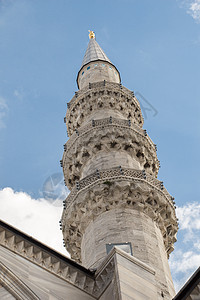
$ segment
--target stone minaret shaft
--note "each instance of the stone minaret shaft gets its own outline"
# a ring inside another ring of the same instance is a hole
[[[156,152],[156,147],[143,128],[143,119],[139,103],[133,92],[122,86],[119,72],[107,57],[94,38],[92,34],[80,71],[77,77],[78,91],[69,103],[65,120],[66,122],[69,139],[64,146],[64,154],[61,162],[63,169],[66,184],[71,191],[65,202],[61,223],[66,248],[70,253],[72,258],[89,268],[97,268],[107,255],[106,245],[122,243],[129,243],[132,248],[132,255],[155,269],[158,293],[162,290],[166,296],[164,299],[171,299],[174,294],[174,289],[168,264],[168,256],[173,250],[173,245],[176,240],[177,221],[173,199],[164,187],[162,182],[156,179],[159,168],[159,163]]]

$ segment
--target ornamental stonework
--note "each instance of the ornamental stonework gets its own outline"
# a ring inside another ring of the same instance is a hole
[[[102,115],[106,109],[111,110],[121,115],[125,119],[130,119],[130,121],[141,127],[143,126],[143,119],[140,107],[138,101],[132,92],[127,90],[119,84],[110,83],[106,82],[107,83],[94,83],[90,85],[85,89],[78,92],[76,94],[68,104],[68,108],[65,120],[66,122],[68,135],[71,136],[75,130],[77,130],[86,122],[91,114],[97,111],[102,111]]]
[[[138,210],[146,214],[154,220],[161,231],[163,236],[165,248],[168,255],[173,251],[173,245],[176,240],[176,235],[178,228],[177,219],[175,213],[173,199],[163,186],[163,183],[155,179],[155,178],[140,171],[123,169],[118,168],[104,171],[98,174],[94,174],[82,180],[72,191],[64,203],[64,210],[61,224],[64,235],[64,240],[67,250],[71,253],[73,253],[72,258],[81,263],[81,243],[84,232],[89,223],[103,213],[112,209],[121,208],[126,208]]]
[[[99,273],[89,272],[87,273],[79,269],[78,266],[74,266],[73,262],[71,263],[69,259],[56,252],[53,255],[48,249],[48,247],[42,244],[38,245],[38,241],[31,238],[32,241],[19,232],[17,233],[15,228],[12,232],[12,228],[7,229],[7,224],[0,223],[0,246],[29,261],[35,264],[39,267],[47,271],[56,275],[56,276],[73,285],[97,299],[99,299],[100,295],[105,291],[113,278],[114,274],[114,263],[113,258],[106,263],[103,269],[97,271]],[[34,300],[39,299],[23,282],[0,262],[0,285],[4,286],[17,299],[29,299]]]
[[[86,125],[81,131],[73,134],[68,142],[64,146],[64,154],[62,160],[64,176],[65,176],[65,182],[70,190],[75,185],[76,181],[79,181],[85,165],[98,153],[106,152],[106,153],[114,151],[123,152],[123,156],[129,155],[132,159],[136,159],[142,169],[146,170],[151,175],[157,176],[160,164],[157,158],[156,150],[155,146],[144,131],[140,132],[134,124],[132,126],[126,120],[114,119],[108,118],[110,119],[103,119],[98,122],[97,121],[91,122],[90,126]],[[122,161],[118,161],[119,165],[124,163]]]

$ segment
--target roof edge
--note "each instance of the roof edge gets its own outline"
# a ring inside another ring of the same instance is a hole
[[[200,283],[200,266],[192,275],[187,281],[177,294],[172,300],[186,300],[186,299],[197,285]]]
[[[94,272],[84,267],[73,260],[64,255],[50,247],[42,243],[38,240],[27,234],[21,231],[5,222],[1,220],[0,221],[0,227],[2,227],[7,230],[12,232],[16,235],[29,242],[44,251],[49,253],[60,260],[64,261],[65,263],[69,264],[85,273],[93,278]]]

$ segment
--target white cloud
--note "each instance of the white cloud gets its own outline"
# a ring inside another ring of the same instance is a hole
[[[187,12],[188,14],[192,16],[192,17],[196,22],[200,22],[200,0],[178,0],[180,5],[180,7],[184,8]]]
[[[7,187],[0,191],[0,219],[12,225],[18,229],[32,236],[47,245],[66,255],[68,255],[62,244],[62,233],[59,227],[59,221],[61,217],[62,211],[62,205],[58,205],[58,201],[55,201],[56,205],[44,199],[34,199],[26,193],[22,192],[16,192],[12,189]]]
[[[198,22],[200,22],[200,0],[193,0],[190,4],[188,11],[188,12],[193,18],[195,20]]]
[[[8,108],[5,98],[4,98],[0,96],[0,129],[2,129],[6,127],[4,120],[5,117],[8,111]]]
[[[182,230],[187,229],[189,230],[200,229],[200,203],[195,202],[193,203],[189,203],[182,207],[178,207],[176,211],[180,222],[180,229]]]
[[[175,251],[172,253],[169,261],[170,265],[176,290],[177,292],[181,288],[188,279],[200,265],[200,204],[196,202],[192,203],[189,203],[181,207],[177,207],[177,214],[179,221],[179,231],[180,235],[178,239],[177,246],[175,243]]]
[[[193,245],[191,245],[191,251],[184,251],[184,249],[183,244],[182,246],[175,250],[172,254],[170,258],[169,263],[172,275],[175,288],[176,292],[178,292],[186,282],[192,275],[200,265],[200,252],[196,253],[193,249]]]
[[[174,253],[174,256],[172,260],[170,260],[170,266],[173,273],[180,273],[180,272],[184,273],[188,273],[188,271],[190,272],[198,268],[200,264],[200,253],[197,253],[194,251],[193,250],[184,252],[184,251],[179,249],[179,250]]]

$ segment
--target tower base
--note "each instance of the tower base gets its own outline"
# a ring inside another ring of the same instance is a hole
[[[113,267],[114,267],[113,273],[113,277],[108,287],[103,293],[99,299],[104,300],[108,299],[111,300],[126,300],[130,299],[135,300],[171,300],[175,294],[171,295],[165,290],[158,290],[157,284],[156,275],[155,271],[144,263],[123,251],[116,247],[111,250],[111,251],[105,260],[97,271],[96,274],[100,273],[103,274],[103,270],[110,261],[114,261]]]

